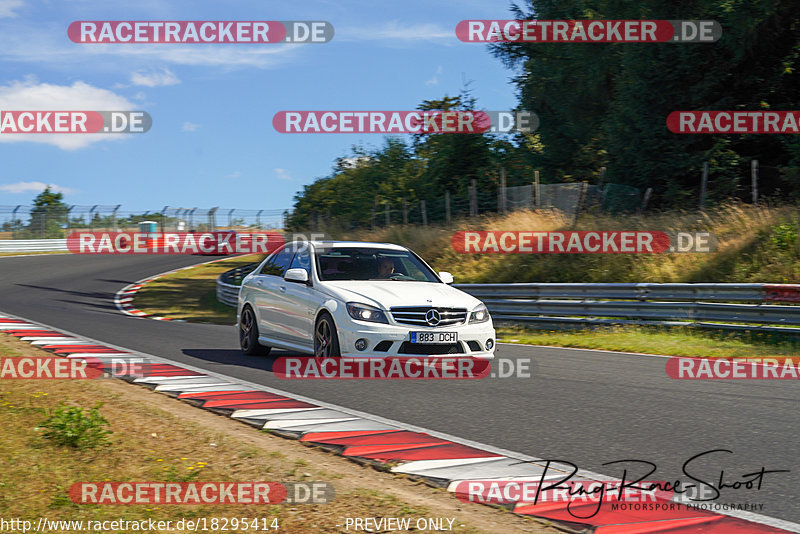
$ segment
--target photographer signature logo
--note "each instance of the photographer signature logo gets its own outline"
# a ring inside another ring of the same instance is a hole
[[[606,462],[602,466],[618,466],[623,471],[614,481],[587,480],[578,474],[578,465],[562,460],[520,461],[542,467],[541,474],[524,481],[491,481],[469,480],[459,482],[455,490],[456,496],[464,502],[501,503],[517,502],[534,507],[539,503],[564,502],[569,513],[577,519],[588,519],[598,514],[606,503],[649,503],[673,508],[711,502],[725,495],[759,491],[772,479],[782,474],[789,473],[789,469],[768,469],[764,466],[754,469],[724,468],[712,473],[702,467],[705,462],[722,460],[723,455],[734,455],[730,449],[712,449],[692,456],[683,462],[682,472],[686,479],[655,480],[658,466],[650,461],[635,459],[623,459]]]

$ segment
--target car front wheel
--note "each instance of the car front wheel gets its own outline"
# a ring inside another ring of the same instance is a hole
[[[340,357],[340,352],[337,331],[332,317],[328,313],[323,313],[317,320],[315,328],[314,343],[314,356],[319,359],[335,357]]]
[[[272,348],[261,345],[258,341],[258,327],[256,323],[255,315],[251,307],[245,306],[242,312],[239,328],[239,335],[241,351],[248,355],[268,355]]]

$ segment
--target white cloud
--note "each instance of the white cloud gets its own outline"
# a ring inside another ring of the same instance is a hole
[[[51,190],[58,193],[69,194],[75,193],[76,190],[69,188],[60,186],[53,184],[48,184],[38,181],[33,181],[31,182],[18,182],[10,184],[0,184],[0,191],[7,193],[16,194],[32,192],[38,193],[44,190],[49,186]]]
[[[24,81],[14,81],[0,87],[0,110],[73,110],[90,111],[131,110],[136,109],[133,104],[124,97],[108,90],[92,86],[84,82],[78,81],[69,86],[40,83],[30,77]],[[50,144],[65,150],[74,150],[88,146],[94,142],[124,138],[125,134],[14,134],[2,133],[0,137],[0,142],[29,142]]]
[[[4,60],[31,63],[48,63],[60,68],[89,65],[109,71],[123,69],[133,71],[152,69],[152,65],[182,65],[212,67],[227,69],[246,68],[265,69],[284,64],[292,60],[293,56],[305,47],[293,44],[164,44],[121,44],[117,43],[101,44],[81,44],[69,42],[65,45],[65,29],[62,25],[50,24],[37,24],[22,22],[4,30],[2,55]]]
[[[183,123],[182,127],[182,131],[191,132],[193,132],[200,128],[200,125],[188,121]]]
[[[289,173],[289,171],[285,169],[279,168],[275,168],[274,171],[277,178],[281,180],[292,181],[293,179]]]
[[[241,176],[241,172],[239,171],[235,171],[226,175],[225,174],[225,178],[230,179],[235,179],[240,177]]]
[[[142,71],[138,71],[131,74],[131,83],[134,85],[152,87],[174,85],[181,82],[173,72],[166,68],[162,68],[160,72],[156,71],[146,72]]]
[[[246,45],[236,45],[235,49],[228,45],[211,45],[200,48],[196,45],[177,46],[167,44],[157,45],[139,45],[149,48],[131,48],[130,50],[122,49],[122,55],[140,57],[149,62],[159,60],[176,64],[196,66],[229,67],[246,67],[267,68],[283,62],[285,55],[299,45],[275,45],[268,48],[263,48],[270,45],[254,45],[260,47],[256,48]],[[108,46],[117,48],[97,52],[102,53],[118,54],[121,46],[112,44],[96,46]]]
[[[442,74],[443,70],[442,66],[440,65],[437,69],[436,74],[430,79],[425,82],[426,87],[427,86],[432,85],[438,85],[439,82],[438,75]]]
[[[24,5],[24,0],[0,0],[0,18],[14,17],[18,16],[14,11]]]

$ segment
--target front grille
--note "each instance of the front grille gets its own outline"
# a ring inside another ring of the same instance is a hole
[[[463,308],[425,307],[392,307],[390,311],[394,320],[398,323],[415,326],[432,327],[426,320],[426,314],[431,310],[435,310],[440,313],[441,321],[433,327],[439,327],[460,325],[466,322],[467,314],[467,310]]]
[[[403,342],[398,349],[398,354],[432,355],[453,354],[463,354],[464,352],[461,343],[449,344],[420,344],[407,342]]]
[[[472,352],[480,352],[481,350],[480,344],[476,341],[472,340],[471,341],[467,341],[467,344],[469,348]]]

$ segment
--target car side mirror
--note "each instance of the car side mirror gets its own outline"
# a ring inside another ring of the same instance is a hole
[[[293,268],[286,271],[284,276],[284,280],[291,282],[304,283],[308,283],[308,273],[305,269],[299,268]]]
[[[443,283],[448,284],[452,284],[454,281],[453,275],[449,272],[448,272],[443,271],[438,273],[439,277]]]

